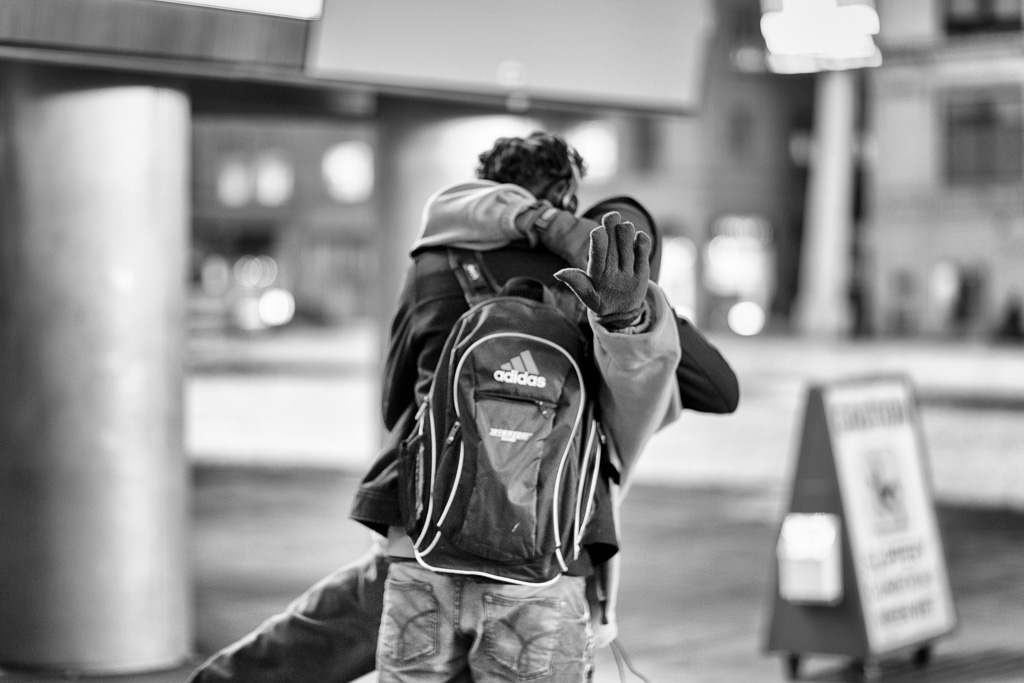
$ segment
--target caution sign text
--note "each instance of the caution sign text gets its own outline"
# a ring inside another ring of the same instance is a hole
[[[868,639],[873,652],[885,652],[950,632],[955,618],[939,532],[924,467],[921,440],[916,423],[916,412],[907,383],[896,379],[833,385],[824,392],[825,409],[864,615]]]

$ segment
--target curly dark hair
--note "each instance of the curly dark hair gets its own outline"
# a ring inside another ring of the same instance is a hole
[[[582,156],[559,135],[540,131],[535,131],[525,138],[515,137],[502,137],[497,140],[491,149],[481,154],[477,171],[477,178],[503,183],[509,183],[529,188],[546,181],[572,178],[572,165],[577,167],[581,179],[585,176],[586,166]]]

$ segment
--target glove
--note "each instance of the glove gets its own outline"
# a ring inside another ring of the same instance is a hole
[[[589,258],[586,272],[576,268],[563,269],[555,273],[555,278],[567,285],[587,308],[596,315],[599,323],[610,330],[622,329],[636,323],[643,312],[650,274],[650,260],[651,240],[647,234],[637,231],[631,222],[622,222],[619,212],[608,212],[602,218],[602,224],[591,231]]]
[[[594,226],[594,221],[580,218],[569,212],[555,207],[548,201],[542,200],[532,205],[516,216],[515,225],[520,232],[528,235],[532,243],[536,238],[549,250],[560,257],[573,267],[585,267],[590,232]]]

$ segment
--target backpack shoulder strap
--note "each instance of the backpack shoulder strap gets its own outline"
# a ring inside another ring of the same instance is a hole
[[[497,283],[487,268],[481,252],[474,250],[448,249],[448,258],[449,264],[463,291],[467,304],[471,307],[496,295],[499,290]]]

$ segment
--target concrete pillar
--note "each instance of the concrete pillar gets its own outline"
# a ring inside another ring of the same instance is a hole
[[[130,672],[176,665],[191,651],[191,602],[187,552],[187,468],[182,447],[182,369],[184,290],[189,208],[190,103],[183,93],[159,87],[102,81],[98,76],[26,66],[5,66],[0,71],[0,662],[0,666],[99,672]]]
[[[799,289],[796,303],[797,325],[800,332],[809,336],[828,337],[842,336],[849,332],[852,320],[849,296],[853,220],[854,148],[857,108],[857,74],[853,71],[826,71],[817,75],[814,128],[814,145],[808,184]]]

